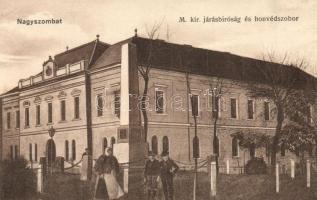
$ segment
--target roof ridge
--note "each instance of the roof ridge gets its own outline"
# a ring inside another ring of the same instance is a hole
[[[89,60],[88,65],[89,67],[91,63],[95,53],[95,51],[97,47],[99,40],[100,39],[96,39],[95,42],[94,47],[91,54]]]
[[[88,45],[96,41],[94,40],[92,41],[91,41],[87,43],[85,43],[79,46],[73,48],[60,53],[54,55],[54,57],[68,53],[83,47]]]

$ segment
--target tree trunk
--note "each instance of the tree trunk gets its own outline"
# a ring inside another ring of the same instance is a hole
[[[213,145],[214,149],[213,147],[214,154],[216,154],[216,169],[218,175],[219,169],[219,150],[220,152],[219,147],[219,140],[217,134],[217,126],[218,114],[218,110],[216,116],[215,114],[214,125],[213,141]]]
[[[281,105],[276,105],[277,107],[277,123],[275,132],[275,136],[273,138],[272,150],[271,155],[271,173],[274,174],[275,170],[275,166],[277,162],[277,158],[276,157],[278,150],[279,141],[281,132],[284,119],[284,111]]]
[[[146,102],[148,90],[148,85],[149,81],[148,78],[144,77],[143,76],[144,80],[144,88],[142,98],[142,110],[141,108],[144,122],[144,141],[147,142],[148,128],[148,119],[146,107]]]

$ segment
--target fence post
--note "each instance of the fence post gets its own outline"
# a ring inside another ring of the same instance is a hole
[[[39,164],[39,166],[37,170],[37,191],[40,193],[44,192],[43,191],[43,175],[42,164]]]
[[[230,174],[230,164],[228,159],[226,162],[226,173],[229,174]]]
[[[291,163],[291,178],[294,179],[295,177],[295,161],[292,159],[290,159]]]
[[[211,195],[211,199],[213,199],[216,195],[216,187],[217,175],[217,171],[216,162],[213,156],[211,160],[210,171],[210,184],[211,188],[209,189],[211,189],[210,193]]]
[[[275,171],[276,177],[276,193],[279,193],[279,185],[280,187],[279,182],[279,165],[277,162],[276,167],[276,173]]]
[[[128,193],[128,185],[129,171],[128,166],[125,166],[123,170],[123,189],[125,193]]]
[[[311,161],[307,160],[306,169],[307,167],[307,188],[310,188],[311,182],[311,177],[310,179],[311,176],[310,165],[311,167],[310,162]]]

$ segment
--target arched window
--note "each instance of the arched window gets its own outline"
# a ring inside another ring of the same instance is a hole
[[[112,152],[114,152],[114,144],[116,143],[116,139],[113,137],[111,137],[111,144]]]
[[[106,136],[104,139],[103,137],[102,151],[104,154],[105,152],[105,150],[108,146],[108,142]]]
[[[72,140],[72,159],[73,161],[76,160],[76,145],[75,140]]]
[[[255,157],[255,144],[252,143],[250,146],[250,157],[253,158]]]
[[[153,136],[151,142],[151,148],[153,153],[157,155],[158,153],[158,143],[157,136]]]
[[[200,146],[199,139],[198,137],[194,137],[193,140],[193,157],[196,158],[200,158]]]
[[[169,152],[169,140],[167,136],[164,136],[163,139],[163,152]]]
[[[232,140],[232,157],[238,157],[239,155],[239,142],[237,138],[235,137],[233,137]]]
[[[220,150],[220,142],[218,136],[216,136],[213,141],[213,152],[214,154],[219,156]]]
[[[37,163],[38,160],[37,155],[37,144],[35,143],[34,147],[34,151],[35,155],[34,154],[34,159]]]
[[[68,161],[69,161],[69,143],[66,139],[65,144],[65,160]]]
[[[286,143],[282,142],[281,147],[281,156],[285,157],[283,156],[285,156],[285,144]]]
[[[32,154],[32,145],[30,142],[29,147],[29,160],[32,161],[33,161]]]

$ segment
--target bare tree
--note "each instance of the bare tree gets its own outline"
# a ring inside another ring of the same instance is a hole
[[[228,88],[225,91],[224,86],[224,79],[223,79],[218,76],[215,81],[211,80],[209,84],[209,89],[208,93],[209,97],[211,96],[212,101],[211,110],[212,108],[211,117],[211,122],[213,125],[213,145],[212,143],[213,148],[213,152],[216,157],[216,162],[217,174],[219,171],[219,140],[217,132],[217,128],[219,116],[220,108],[220,100],[222,95],[226,92]]]
[[[288,54],[285,54],[280,60],[274,52],[272,52],[262,57],[263,61],[254,62],[254,68],[263,82],[263,84],[259,84],[252,81],[249,81],[247,85],[248,90],[252,97],[257,97],[266,98],[275,105],[275,109],[271,111],[276,113],[276,125],[275,132],[272,143],[271,160],[271,165],[275,167],[276,161],[276,154],[277,154],[283,125],[286,119],[290,113],[294,112],[295,106],[293,108],[294,102],[298,101],[298,94],[302,94],[306,91],[305,88],[309,85],[309,81],[310,77],[303,70],[308,64],[302,59],[298,59],[294,61],[290,61]]]
[[[149,43],[147,46],[147,50],[146,48],[147,53],[145,61],[143,64],[137,64],[138,70],[144,81],[144,85],[143,92],[141,95],[141,110],[143,118],[144,126],[144,138],[145,142],[147,142],[148,130],[148,121],[147,106],[148,96],[149,80],[149,76],[151,69],[153,65],[153,60],[155,55],[158,50],[154,44],[155,40],[159,38],[160,32],[159,32],[163,22],[163,20],[159,22],[154,24],[149,30],[147,26],[146,27],[147,32],[147,36],[149,39]]]

